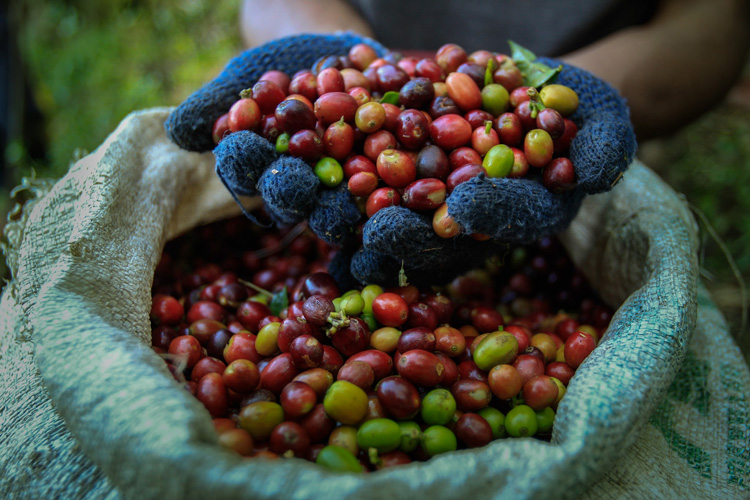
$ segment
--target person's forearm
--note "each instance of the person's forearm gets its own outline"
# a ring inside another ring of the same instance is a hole
[[[353,31],[366,36],[372,36],[372,29],[347,2],[342,0],[243,0],[240,23],[243,40],[247,47],[253,47],[280,37],[301,33],[331,33],[337,31]]]
[[[627,98],[638,139],[642,140],[673,132],[720,102],[740,73],[747,57],[750,40],[748,2],[727,0],[693,1],[678,0],[667,4],[650,25],[624,30],[586,48],[562,57],[566,62],[588,70],[615,86]]]

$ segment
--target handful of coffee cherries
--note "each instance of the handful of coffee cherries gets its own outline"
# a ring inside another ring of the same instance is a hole
[[[490,178],[535,179],[554,194],[569,191],[576,186],[576,169],[567,154],[579,128],[569,117],[578,109],[579,95],[568,86],[552,83],[561,70],[535,61],[535,56],[512,42],[513,56],[481,50],[469,54],[457,44],[445,44],[430,58],[403,57],[391,51],[380,58],[374,48],[365,43],[356,43],[346,54],[322,56],[312,67],[290,75],[278,70],[267,70],[252,87],[243,91],[231,108],[214,122],[212,136],[216,144],[239,131],[252,131],[274,144],[277,153],[291,155],[309,164],[322,188],[333,189],[345,184],[363,215],[363,222],[385,207],[398,206],[430,216],[435,234],[444,239],[460,235],[462,226],[451,216],[446,200],[457,186],[480,175]],[[488,239],[488,234],[472,233],[476,239]]]

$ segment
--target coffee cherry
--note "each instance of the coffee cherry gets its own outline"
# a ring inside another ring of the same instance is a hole
[[[243,98],[233,104],[228,113],[227,124],[230,131],[235,132],[242,130],[255,130],[260,124],[262,113],[256,101],[251,98]]]

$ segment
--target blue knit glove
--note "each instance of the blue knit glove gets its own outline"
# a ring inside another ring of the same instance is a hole
[[[353,230],[361,215],[345,185],[333,190],[322,188],[317,177],[306,162],[294,157],[277,154],[273,145],[258,135],[247,130],[227,135],[214,150],[217,174],[247,216],[255,220],[244,208],[238,196],[259,195],[263,198],[266,212],[278,225],[291,225],[307,219],[312,230],[325,241],[335,245],[341,245],[352,236]],[[291,75],[302,68],[310,68],[322,56],[346,54],[353,45],[364,42],[372,46],[380,56],[387,50],[373,40],[349,33],[332,35],[298,35],[276,40],[244,52],[230,62],[218,77],[193,94],[171,113],[165,124],[167,135],[178,145],[184,149],[201,152],[213,149],[212,128],[216,120],[230,109],[242,90],[252,87],[262,74],[270,69],[279,70]]]
[[[548,190],[537,180],[529,178],[521,179],[478,177],[458,185],[447,198],[448,213],[461,226],[463,235],[447,240],[440,238],[432,231],[430,219],[402,207],[390,207],[380,210],[365,223],[363,234],[363,249],[353,254],[350,266],[354,277],[360,281],[384,280],[392,284],[402,263],[411,281],[418,281],[423,277],[434,282],[445,281],[456,275],[480,264],[482,260],[503,248],[502,244],[525,244],[564,230],[576,215],[585,195],[608,191],[617,182],[634,158],[637,146],[626,103],[611,86],[587,72],[552,59],[538,58],[539,62],[554,68],[562,64],[562,70],[555,82],[572,88],[579,96],[579,106],[571,118],[580,129],[570,146],[569,156],[576,169],[576,187],[570,191],[556,194]],[[467,236],[473,232],[488,235],[491,240],[480,243]]]

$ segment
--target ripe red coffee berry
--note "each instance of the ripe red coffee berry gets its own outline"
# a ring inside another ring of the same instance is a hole
[[[553,381],[551,377],[544,375],[539,375],[531,379],[524,384],[522,392],[525,404],[526,404],[536,411],[539,411],[550,406],[556,401],[558,394],[558,389],[557,384]]]
[[[414,211],[426,211],[433,210],[439,207],[444,203],[446,196],[446,186],[441,180],[433,178],[419,179],[411,183],[405,187],[402,197],[402,205]]]
[[[345,86],[343,77],[338,69],[333,67],[323,69],[319,72],[316,78],[316,88],[318,96],[322,96],[327,93],[338,92],[345,92]]]
[[[363,361],[357,360],[349,360],[342,366],[337,375],[337,380],[345,380],[359,387],[365,391],[369,391],[371,388],[375,380],[374,372],[370,365]]]
[[[461,116],[456,114],[449,114],[436,118],[430,125],[430,136],[435,144],[444,149],[449,151],[465,145],[470,142],[472,131],[470,124]]]
[[[547,131],[552,139],[556,139],[562,136],[565,130],[565,124],[562,115],[552,108],[544,108],[537,113],[536,122],[536,126],[541,129]]]
[[[408,74],[398,66],[390,64],[386,64],[376,69],[376,74],[379,90],[384,93],[391,91],[398,92],[410,79]]]
[[[156,324],[165,325],[176,325],[182,318],[185,312],[182,304],[175,298],[171,296],[162,294],[153,295],[150,315],[151,321]]]
[[[545,367],[544,362],[539,358],[535,356],[527,354],[520,354],[513,363],[513,365],[521,376],[521,378],[524,384],[533,377],[544,374]]]
[[[202,402],[213,418],[219,418],[226,415],[229,404],[228,394],[221,375],[213,372],[207,374],[200,379],[197,386],[195,395],[198,400]]]
[[[446,75],[456,71],[461,64],[465,63],[468,59],[468,53],[460,46],[453,43],[449,43],[440,47],[435,54],[435,61],[442,69]]]
[[[446,187],[447,193],[451,193],[456,186],[471,179],[476,177],[481,173],[487,174],[485,168],[480,164],[468,164],[460,167],[451,172],[446,181]]]
[[[514,156],[514,161],[509,174],[508,175],[509,178],[520,178],[525,177],[529,169],[529,165],[525,155],[520,149],[514,148],[512,146],[511,150]]]
[[[395,149],[397,145],[397,142],[393,134],[387,130],[382,129],[368,135],[364,141],[363,150],[365,156],[372,161],[376,162],[381,152],[390,149]]]
[[[225,113],[217,119],[213,126],[212,131],[212,137],[214,144],[218,144],[227,134],[231,133],[228,122],[228,113]]]
[[[305,457],[310,446],[309,437],[306,430],[298,423],[291,421],[284,421],[274,427],[269,438],[269,450],[279,455],[284,455],[289,451],[296,457],[301,458]]]
[[[389,186],[395,188],[403,188],[416,179],[416,166],[413,160],[406,154],[402,151],[395,149],[386,149],[378,155],[376,163],[377,172],[381,179]]]
[[[362,361],[368,364],[373,370],[376,381],[386,377],[393,372],[393,360],[391,356],[384,352],[376,349],[366,349],[353,355],[348,358],[347,362],[356,361]]]
[[[456,401],[457,408],[462,411],[467,412],[474,412],[488,406],[492,398],[492,393],[488,384],[479,380],[465,379],[460,379],[451,386],[450,390]]]
[[[356,100],[352,96],[345,92],[340,92],[329,92],[321,95],[314,103],[314,113],[316,117],[323,125],[327,126],[342,119],[346,122],[350,123],[354,123],[354,117],[358,107]]]
[[[323,347],[319,340],[311,335],[303,334],[293,340],[289,348],[290,353],[295,367],[300,370],[305,370],[316,367],[322,362],[323,356]]]
[[[361,71],[365,69],[378,57],[376,51],[369,45],[362,43],[358,43],[351,47],[348,53],[349,58],[354,66]]]
[[[329,125],[323,136],[323,142],[325,150],[325,154],[341,162],[350,155],[353,149],[355,140],[354,135],[354,131],[351,125],[343,121],[338,121]]]
[[[278,395],[287,384],[300,372],[295,366],[290,353],[283,353],[272,358],[261,372],[261,387],[267,389],[273,393]]]
[[[262,74],[258,81],[266,81],[266,80],[274,82],[284,93],[287,93],[291,79],[287,74],[282,71],[276,70],[269,70]]]
[[[564,119],[565,129],[562,135],[556,139],[553,140],[554,152],[557,156],[568,152],[571,143],[577,133],[578,129],[574,122],[566,118]]]
[[[520,119],[515,113],[503,113],[494,121],[494,128],[498,135],[500,143],[512,146],[516,146],[520,144],[524,136],[524,129]]]
[[[222,375],[226,368],[226,364],[219,359],[213,357],[205,356],[198,361],[193,367],[191,373],[191,380],[198,383],[202,377],[209,373],[218,373]]]
[[[377,187],[380,179],[375,173],[367,172],[359,172],[349,178],[348,185],[348,189],[354,196],[365,197],[369,196]]]
[[[191,305],[186,314],[186,320],[189,325],[201,319],[211,319],[223,323],[226,319],[226,310],[216,302],[201,300]]]
[[[542,175],[542,184],[550,191],[554,193],[560,193],[572,190],[576,187],[575,170],[573,164],[567,157],[559,157],[551,160],[544,168]]]
[[[389,416],[398,420],[404,420],[413,418],[418,412],[421,404],[419,393],[414,385],[403,377],[394,375],[383,378],[377,386],[377,397]]]
[[[426,142],[429,138],[429,124],[427,119],[424,114],[415,109],[406,109],[398,115],[395,133],[395,137],[404,148],[415,150],[420,149]]]
[[[482,104],[482,99],[480,89],[473,79],[467,74],[459,72],[453,72],[448,75],[445,81],[449,97],[465,112],[475,109],[481,108]]]
[[[178,359],[180,363],[184,362],[186,367],[190,369],[203,357],[203,349],[198,340],[194,337],[190,335],[182,335],[174,338],[169,344],[168,353]]]
[[[284,410],[286,418],[296,419],[310,412],[317,405],[317,396],[313,388],[304,382],[293,380],[285,385],[279,396],[279,402]]]
[[[286,99],[279,104],[275,110],[275,114],[278,126],[285,132],[291,135],[300,130],[307,129],[314,129],[316,124],[316,118],[313,109],[299,99]]]
[[[468,448],[480,447],[488,444],[492,441],[493,437],[492,429],[489,423],[484,418],[477,414],[468,412],[461,415],[455,424],[454,431],[458,440]]]
[[[231,107],[228,113],[228,127],[231,132],[236,132],[242,130],[255,130],[259,125],[261,120],[262,114],[258,105],[252,98],[244,98],[235,102]]]
[[[260,385],[260,372],[256,364],[249,360],[243,359],[237,359],[228,365],[222,374],[223,380],[226,387],[231,390],[241,394],[248,394],[256,390]]]
[[[396,364],[397,373],[414,384],[421,387],[435,387],[440,383],[443,377],[444,368],[439,358],[432,353],[421,349],[413,349],[401,354]]]
[[[369,172],[377,174],[377,170],[374,162],[368,158],[362,155],[352,155],[343,164],[342,166],[344,174],[347,179],[360,172]]]
[[[296,132],[289,138],[289,154],[310,162],[320,159],[325,153],[325,145],[319,136],[314,130],[304,129]]]
[[[252,300],[248,300],[239,305],[235,313],[236,318],[246,329],[252,333],[257,333],[259,330],[259,322],[264,318],[271,315],[271,312],[268,306],[260,302]]]
[[[453,171],[465,165],[482,165],[482,158],[472,147],[460,147],[450,152],[449,158],[450,170]]]
[[[373,314],[375,318],[381,325],[393,327],[398,327],[405,323],[408,318],[408,306],[402,297],[394,293],[384,292],[373,299],[372,308]]]
[[[545,366],[545,375],[558,379],[564,386],[568,385],[575,372],[567,363],[559,361],[554,361]]]
[[[266,115],[270,113],[274,113],[276,106],[283,101],[286,96],[286,88],[282,89],[274,82],[270,80],[259,80],[252,88],[252,97],[256,102],[262,114]]]
[[[574,369],[578,368],[588,356],[596,348],[596,342],[590,334],[579,331],[569,337],[565,343],[564,350],[565,362]]]
[[[223,357],[226,363],[230,363],[237,359],[247,359],[257,364],[264,358],[257,351],[255,347],[256,337],[254,334],[241,332],[236,334],[232,335],[224,348]]]
[[[436,347],[436,337],[431,328],[421,326],[410,328],[402,332],[397,341],[397,349],[401,354],[414,349],[419,349],[427,351],[434,351]]]
[[[425,77],[434,83],[444,81],[444,74],[443,70],[433,59],[425,58],[418,61],[415,67],[415,72],[418,77]]]

